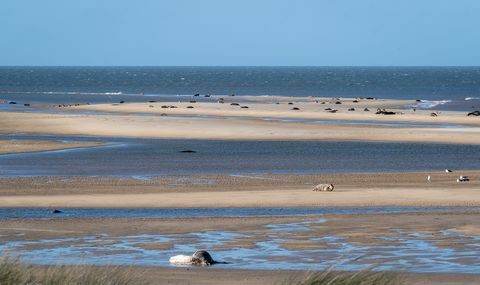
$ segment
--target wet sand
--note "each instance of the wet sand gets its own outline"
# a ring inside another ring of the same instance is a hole
[[[31,152],[38,152],[69,149],[78,148],[83,148],[101,146],[106,145],[98,142],[72,142],[44,140],[13,140],[15,139],[8,140],[0,139],[0,154],[22,153]]]
[[[1,241],[7,241],[13,238],[20,241],[25,241],[105,234],[115,236],[128,236],[146,234],[180,234],[207,231],[223,231],[252,234],[256,238],[244,239],[239,239],[235,242],[240,246],[247,246],[259,241],[265,236],[265,231],[270,230],[264,226],[275,224],[290,224],[311,222],[310,229],[307,233],[296,229],[286,227],[283,233],[294,232],[293,238],[301,245],[302,239],[306,236],[316,237],[327,236],[342,236],[352,242],[382,245],[388,242],[376,238],[376,236],[391,235],[390,230],[402,229],[406,232],[439,235],[441,231],[449,231],[461,233],[467,237],[477,235],[480,228],[480,210],[461,210],[455,211],[441,210],[432,212],[392,213],[350,215],[293,216],[247,217],[150,218],[75,218],[41,219],[0,219]],[[387,243],[396,243],[393,239]],[[317,223],[320,219],[325,221]]]
[[[228,248],[255,248],[257,243],[269,238],[269,230],[266,226],[272,224],[301,223],[318,220],[320,217],[269,217],[247,218],[197,218],[163,219],[75,219],[35,220],[0,220],[1,242],[22,241],[53,240],[83,236],[96,236],[98,249],[108,244],[112,238],[129,236],[177,234],[210,231],[225,231],[236,233],[248,234],[249,238],[236,239],[224,244],[216,245],[208,250],[215,256],[215,252]],[[442,212],[427,212],[396,214],[368,215],[324,215],[325,222],[311,225],[309,231],[299,231],[295,229],[286,229],[281,232],[289,237],[290,241],[281,245],[287,249],[300,250],[334,246],[331,242],[310,240],[320,237],[343,237],[342,241],[357,245],[384,248],[391,246],[402,246],[399,241],[390,239],[378,239],[382,236],[391,237],[399,234],[406,237],[415,234],[426,235],[417,237],[421,240],[431,239],[438,247],[457,248],[465,250],[473,246],[471,236],[479,234],[465,231],[465,228],[480,228],[479,211],[467,211],[453,212],[446,211]],[[216,283],[241,284],[247,281],[253,284],[276,284],[288,277],[302,278],[312,272],[306,271],[289,271],[239,270],[224,268],[190,268],[150,267],[146,266],[129,268],[135,272],[142,272],[143,277],[152,280],[152,284],[164,284],[167,280],[172,284],[210,284],[213,277]],[[406,273],[407,284],[477,284],[480,275],[447,273]],[[164,243],[146,244],[136,243],[135,247],[153,250],[166,250],[174,245],[168,241]],[[57,243],[36,245],[31,243],[24,250],[32,250],[38,248],[53,248],[60,245]],[[443,235],[445,231],[462,233],[466,236],[453,236]],[[66,240],[60,246],[76,246],[76,241]],[[403,259],[415,258],[415,252],[410,252]],[[324,256],[325,263],[334,257]],[[102,236],[111,238],[107,241],[102,241]],[[455,261],[469,263],[468,259]],[[100,250],[97,254],[109,254]]]
[[[429,116],[432,111],[414,111],[396,108],[397,115],[374,115],[376,107],[388,108],[415,102],[408,101],[368,100],[353,104],[351,99],[343,99],[343,104],[321,104],[314,101],[294,101],[292,106],[284,102],[278,104],[259,101],[239,104],[249,106],[247,110],[239,106],[231,106],[229,102],[236,99],[230,99],[223,104],[214,102],[206,103],[180,103],[176,102],[108,104],[88,105],[57,108],[71,113],[57,113],[1,112],[0,117],[1,122],[0,133],[39,133],[63,135],[87,135],[154,138],[211,139],[244,140],[347,140],[413,142],[434,142],[468,144],[478,144],[480,140],[480,120],[476,117],[467,117],[465,112],[442,112],[436,117]],[[368,122],[392,122],[429,123],[466,125],[462,128],[428,127],[396,127],[377,125],[368,125]],[[288,122],[280,120],[263,120],[267,119],[304,119],[365,121],[365,124],[351,124]],[[113,113],[114,114],[83,114],[75,111],[93,111]],[[338,113],[328,113],[324,108],[338,109]],[[174,115],[193,115],[198,117],[179,117]],[[201,115],[218,116],[214,118],[202,118]],[[363,111],[364,107],[372,108],[370,112]],[[347,111],[353,105],[356,111]],[[178,108],[161,108],[173,105]],[[241,120],[228,118],[242,118]]]
[[[451,173],[439,172],[407,173],[347,174],[301,175],[207,175],[152,177],[146,180],[140,180],[129,178],[101,177],[23,177],[0,178],[0,207],[112,207],[181,208],[210,207],[307,207],[332,206],[480,206],[480,171],[460,171]],[[313,192],[313,186],[320,183],[333,183],[336,187],[334,192]],[[459,175],[469,175],[471,182],[459,183],[455,182]],[[426,180],[427,175],[431,175],[431,183]]]

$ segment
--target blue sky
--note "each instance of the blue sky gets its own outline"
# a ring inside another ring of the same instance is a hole
[[[0,65],[237,65],[355,66],[388,65],[480,65],[480,1],[474,0],[134,0],[0,0]]]

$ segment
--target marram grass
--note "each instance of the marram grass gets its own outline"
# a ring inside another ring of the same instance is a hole
[[[139,273],[124,267],[94,266],[64,266],[60,265],[40,266],[34,266],[20,263],[10,259],[0,259],[0,285],[129,285],[146,284]],[[273,283],[285,285],[390,285],[396,285],[403,284],[401,276],[395,273],[385,272],[362,271],[353,273],[325,270],[325,271],[309,273],[305,278],[294,274],[289,278]],[[163,284],[160,279],[157,284]]]
[[[297,278],[287,281],[282,284],[309,285],[399,285],[404,284],[402,276],[396,273],[390,272],[358,271],[360,272],[343,272],[326,270],[326,271],[317,272],[309,274],[308,276],[302,279]]]
[[[0,259],[0,285],[124,285],[143,284],[140,279],[135,277],[128,269],[115,267],[77,266],[62,266],[58,265],[44,266],[33,266],[22,264],[18,262],[7,259]]]

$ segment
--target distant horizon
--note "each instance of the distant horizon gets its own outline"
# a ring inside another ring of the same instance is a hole
[[[390,67],[394,68],[399,67],[422,68],[464,68],[476,67],[480,68],[480,65],[0,65],[0,68],[11,67],[165,67],[163,68],[172,67],[193,67],[197,68],[208,67],[244,67],[267,68],[277,67],[280,68],[298,68],[302,67],[309,68],[374,68],[378,67],[381,68],[386,68]]]

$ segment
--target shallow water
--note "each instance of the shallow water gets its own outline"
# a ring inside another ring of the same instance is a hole
[[[87,218],[174,218],[197,217],[233,217],[288,216],[322,215],[333,214],[367,214],[398,213],[444,211],[453,211],[480,210],[480,208],[472,207],[389,207],[344,207],[300,208],[183,208],[179,209],[173,208],[72,208],[62,209],[62,213],[53,214],[52,209],[40,208],[0,208],[0,219],[64,219]]]
[[[9,237],[9,241],[0,245],[0,252],[18,257],[23,261],[36,264],[54,264],[60,262],[64,264],[128,265],[145,266],[173,266],[168,263],[169,257],[180,254],[191,254],[198,249],[208,250],[216,260],[228,262],[214,267],[244,269],[284,269],[313,270],[333,267],[337,270],[359,270],[372,267],[376,270],[394,270],[416,272],[435,272],[478,273],[480,269],[480,236],[466,236],[457,232],[453,229],[448,229],[427,235],[400,229],[390,229],[385,236],[379,235],[371,238],[380,240],[378,244],[364,245],[349,241],[345,236],[323,236],[309,233],[310,227],[322,224],[326,221],[320,218],[315,221],[266,225],[259,237],[252,233],[220,231],[207,231],[182,234],[143,234],[123,236],[117,236],[99,233],[95,235],[41,240],[18,240],[14,237]],[[297,241],[296,236],[299,232],[303,236],[301,241],[309,244],[305,247],[301,245],[289,249],[286,244]],[[440,243],[453,239],[462,246],[445,246]],[[251,240],[245,244],[242,240]]]
[[[314,173],[353,173],[427,171],[442,171],[447,168],[455,170],[468,169],[480,169],[480,145],[433,144],[423,143],[396,143],[341,141],[233,141],[112,138],[81,136],[39,136],[38,135],[0,135],[1,139],[39,139],[106,142],[110,146],[58,151],[0,155],[0,176],[33,176],[37,175],[80,176],[133,176],[142,177],[168,175],[214,174],[227,174],[240,175],[278,173],[305,174]],[[183,150],[193,150],[197,153],[182,153]]]

